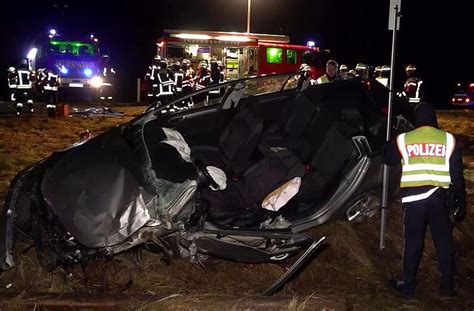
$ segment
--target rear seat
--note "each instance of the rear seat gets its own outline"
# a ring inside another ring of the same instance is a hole
[[[311,148],[304,136],[310,123],[313,118],[319,111],[318,107],[309,100],[304,93],[299,93],[283,113],[285,117],[281,118],[287,121],[277,130],[271,129],[265,132],[259,145],[259,149],[264,155],[268,155],[277,150],[286,149],[296,152],[296,154],[300,156],[306,150]]]
[[[351,140],[343,136],[338,129],[338,124],[334,124],[329,129],[318,149],[315,151],[306,167],[307,172],[302,180],[301,188],[295,198],[301,202],[313,202],[323,197],[328,188],[335,180],[354,151],[354,146]]]
[[[253,164],[252,155],[260,141],[263,129],[263,124],[261,120],[257,118],[250,112],[248,108],[244,107],[239,111],[225,128],[220,137],[218,146],[192,146],[192,157],[201,159],[205,165],[212,165],[220,168],[229,173],[240,175],[244,172]]]

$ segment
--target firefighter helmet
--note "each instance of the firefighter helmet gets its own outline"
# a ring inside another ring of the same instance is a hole
[[[13,73],[15,72],[15,68],[13,67],[9,67],[8,70],[8,72]]]
[[[161,56],[159,55],[155,55],[154,58],[155,61],[160,61],[161,60]]]
[[[355,69],[357,71],[361,70],[365,70],[367,69],[367,65],[366,65],[363,63],[357,63]]]
[[[411,71],[413,72],[417,70],[416,66],[412,64],[410,64],[406,66],[405,69],[406,72]]]
[[[339,68],[339,71],[342,72],[347,72],[348,70],[348,66],[344,64],[341,64]]]

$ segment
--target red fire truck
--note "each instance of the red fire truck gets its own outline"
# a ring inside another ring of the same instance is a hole
[[[302,56],[307,51],[311,51],[317,60],[313,66],[321,71],[320,75],[324,74],[324,66],[327,59],[327,51],[320,51],[317,46],[291,45],[289,36],[248,33],[226,32],[191,31],[170,30],[164,30],[164,35],[157,41],[157,54],[164,58],[180,60],[185,58],[190,60],[195,67],[200,61],[214,58],[222,61],[226,69],[227,79],[236,79],[248,76],[268,74],[297,72],[302,62]]]

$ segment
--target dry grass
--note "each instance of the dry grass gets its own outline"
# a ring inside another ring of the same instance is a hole
[[[400,273],[402,236],[401,228],[402,210],[396,202],[389,211],[389,217],[386,250],[378,251],[378,239],[379,221],[378,216],[364,223],[352,224],[336,222],[311,230],[308,234],[317,237],[324,235],[329,237],[330,246],[274,298],[277,304],[256,297],[283,273],[295,259],[278,264],[241,264],[210,258],[204,264],[204,268],[191,264],[186,259],[173,261],[169,266],[162,262],[158,255],[147,252],[140,254],[133,252],[120,255],[110,262],[91,262],[84,270],[79,267],[67,272],[59,269],[51,273],[43,271],[36,260],[34,250],[27,251],[19,257],[16,266],[0,276],[0,292],[45,292],[136,295],[141,294],[159,295],[170,299],[157,302],[143,302],[133,305],[129,309],[189,309],[236,310],[256,308],[266,310],[309,310],[321,308],[320,302],[329,299],[328,305],[345,301],[351,310],[473,310],[474,303],[474,233],[470,228],[474,227],[473,193],[474,171],[474,127],[472,123],[473,113],[466,115],[461,112],[444,112],[439,115],[441,126],[455,134],[460,134],[459,140],[465,144],[466,177],[469,194],[468,217],[464,223],[456,227],[454,234],[458,257],[458,298],[453,300],[440,300],[437,295],[437,280],[438,276],[435,250],[429,234],[419,273],[419,293],[414,300],[406,301],[393,295],[386,286],[386,280]],[[87,128],[96,133],[129,119],[143,108],[121,108],[127,116],[101,119],[28,117],[0,117],[0,128],[2,139],[0,143],[0,199],[4,193],[9,182],[20,169],[48,155],[55,149],[63,148],[76,141],[79,133]],[[28,245],[17,245],[17,254]]]

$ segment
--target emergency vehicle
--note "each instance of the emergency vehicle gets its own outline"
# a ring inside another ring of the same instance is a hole
[[[457,86],[456,91],[451,99],[452,105],[468,107],[474,107],[474,83],[470,82],[472,83],[458,83]]]
[[[56,30],[51,29],[47,38],[41,38],[38,42],[37,46],[30,50],[28,58],[30,62],[30,69],[34,71],[40,68],[48,68],[54,70],[59,74],[60,80],[60,89],[86,89],[90,90],[100,88],[102,84],[102,78],[100,77],[101,63],[102,59],[99,50],[98,39],[91,35],[86,38],[67,37],[60,35]]]
[[[157,54],[163,58],[174,59],[190,59],[194,67],[202,60],[209,60],[213,58],[223,61],[226,71],[227,79],[237,79],[249,76],[269,74],[297,72],[302,62],[303,54],[308,51],[315,54],[319,60],[315,66],[318,70],[320,75],[324,75],[324,67],[327,56],[327,51],[321,51],[314,44],[302,45],[291,45],[289,36],[283,35],[230,32],[204,31],[164,30],[164,35],[157,41]]]

